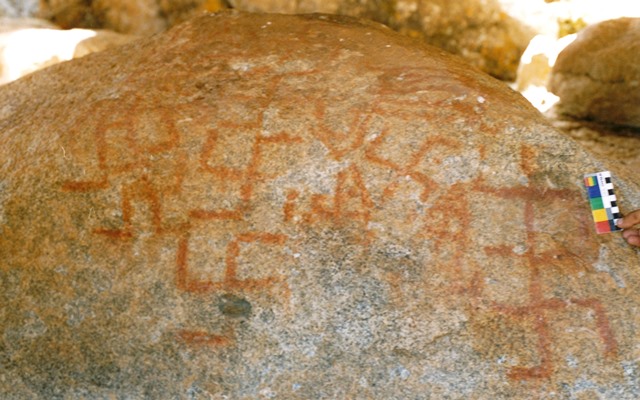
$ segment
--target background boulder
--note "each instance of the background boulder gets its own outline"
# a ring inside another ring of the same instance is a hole
[[[121,0],[102,0],[90,2],[79,0],[42,0],[40,14],[64,27],[101,28],[125,33],[148,34],[159,32],[202,11],[218,11],[228,6],[243,11],[292,14],[313,13],[329,13],[369,19],[383,23],[401,32],[462,56],[472,64],[494,76],[508,80],[514,80],[520,56],[535,33],[519,21],[512,18],[502,10],[497,0],[468,0],[452,2],[441,0],[411,0],[399,2],[382,0],[308,0],[302,1],[284,0],[146,0],[133,2]]]
[[[371,22],[328,16],[245,15],[240,12],[195,18],[167,33],[48,68],[0,88],[0,394],[6,398],[638,398],[640,254],[617,235],[596,236],[581,181],[583,174],[613,167],[622,211],[640,207],[640,189],[614,167],[602,164],[556,131],[519,94],[438,49],[424,46]]]
[[[599,23],[589,27],[579,33],[576,39],[559,54],[551,74],[549,86],[551,91],[560,97],[558,112],[580,118],[615,124],[640,127],[640,18],[620,18]]]
[[[75,0],[41,0],[39,14],[43,18],[49,19],[64,28],[106,29],[122,33],[142,35],[149,35],[161,32],[172,26],[204,11],[213,12],[218,11],[226,6],[224,0],[97,0],[93,1]]]

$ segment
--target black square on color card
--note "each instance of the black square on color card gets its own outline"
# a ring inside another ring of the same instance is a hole
[[[611,179],[610,177],[606,177],[605,180],[606,183],[611,183]]]
[[[613,216],[614,219],[618,219],[622,217],[623,216],[619,213],[614,213]]]
[[[612,201],[611,203],[611,207],[617,207],[617,201]]]
[[[613,189],[609,189],[608,192],[609,195],[613,195],[614,193]]]

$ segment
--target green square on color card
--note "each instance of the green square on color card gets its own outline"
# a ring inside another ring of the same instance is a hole
[[[597,198],[592,198],[590,199],[591,207],[594,210],[600,209],[604,208],[603,202],[601,197],[595,197]]]

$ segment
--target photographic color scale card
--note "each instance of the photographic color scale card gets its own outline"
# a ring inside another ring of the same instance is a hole
[[[586,187],[592,213],[596,228],[598,234],[608,233],[623,230],[616,226],[616,221],[622,217],[617,204],[617,200],[613,188],[613,184],[611,178],[611,174],[608,170],[601,172],[584,175],[584,182]]]

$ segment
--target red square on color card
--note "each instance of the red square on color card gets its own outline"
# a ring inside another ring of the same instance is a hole
[[[607,233],[611,232],[611,227],[609,221],[603,221],[599,222],[596,222],[596,229],[597,233]]]

